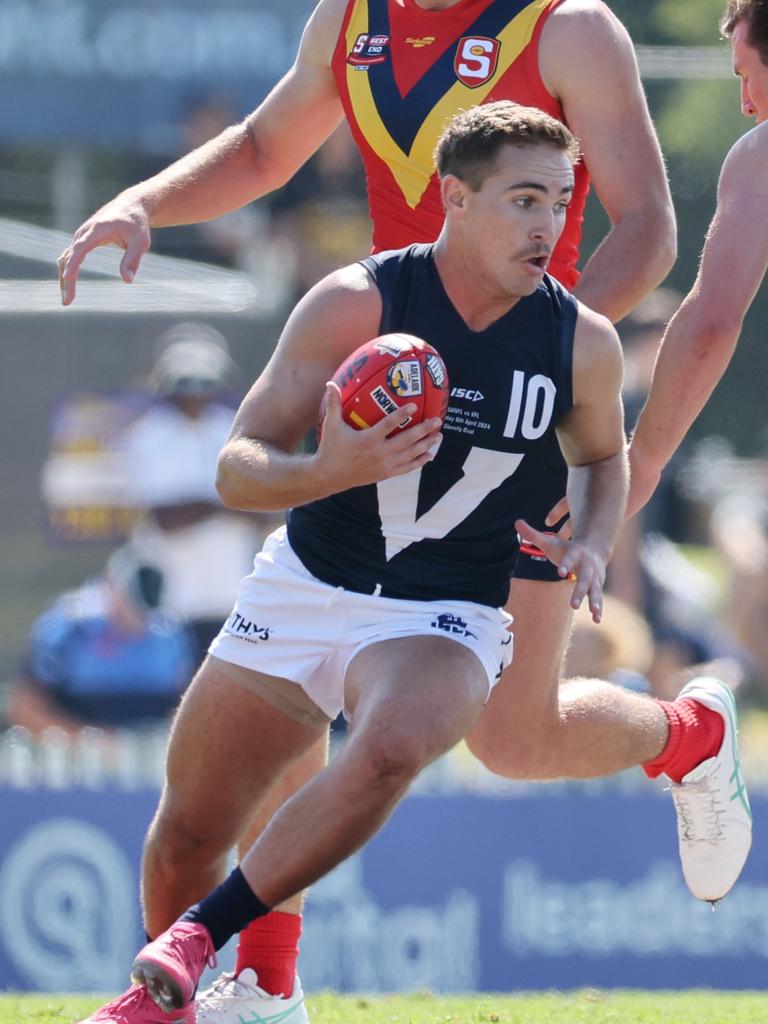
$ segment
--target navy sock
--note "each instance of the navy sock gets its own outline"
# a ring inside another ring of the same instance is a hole
[[[219,951],[233,935],[241,931],[252,921],[267,914],[271,909],[260,900],[251,889],[240,868],[236,867],[225,881],[199,903],[189,908],[178,920],[203,924],[211,933],[214,949]]]

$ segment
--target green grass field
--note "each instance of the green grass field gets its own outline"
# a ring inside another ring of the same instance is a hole
[[[473,997],[440,997],[424,994],[410,996],[366,997],[325,994],[307,996],[307,1004],[312,1024],[766,1024],[768,1020],[768,993],[732,993],[697,991],[677,993],[611,992],[585,990],[580,992],[509,996],[492,994]],[[83,1018],[100,1004],[96,999],[71,996],[6,996],[0,997],[0,1024],[70,1024]]]

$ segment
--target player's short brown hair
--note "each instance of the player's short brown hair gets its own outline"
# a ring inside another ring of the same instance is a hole
[[[510,101],[498,101],[459,112],[447,125],[440,136],[435,151],[435,161],[440,178],[452,174],[466,182],[476,192],[492,169],[498,152],[507,144],[523,147],[538,145],[548,145],[566,153],[573,165],[580,159],[580,149],[577,139],[563,123],[537,108],[523,106]]]
[[[763,64],[768,65],[768,0],[730,0],[720,20],[720,29],[723,36],[730,37],[738,24],[744,22],[747,27],[747,42],[757,50]]]

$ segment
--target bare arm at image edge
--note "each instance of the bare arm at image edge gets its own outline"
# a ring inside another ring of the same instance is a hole
[[[710,396],[732,357],[746,314],[768,267],[768,181],[764,172],[768,162],[768,126],[754,129],[736,143],[726,158],[719,181],[717,209],[707,234],[696,281],[666,330],[654,370],[651,389],[630,445],[632,480],[628,514],[636,513],[649,499],[664,468]]]

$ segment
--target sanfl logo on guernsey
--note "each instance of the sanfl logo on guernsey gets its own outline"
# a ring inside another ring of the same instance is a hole
[[[480,36],[466,36],[459,40],[454,61],[454,70],[457,78],[466,86],[470,88],[475,88],[484,84],[490,80],[496,71],[501,45],[499,39]]]

